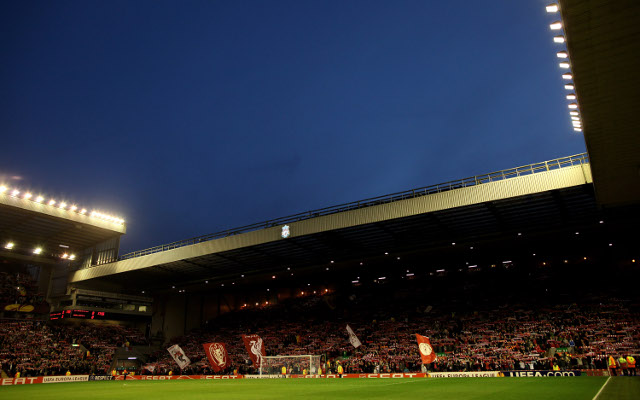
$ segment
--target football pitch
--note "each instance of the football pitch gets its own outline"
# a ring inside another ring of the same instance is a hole
[[[348,399],[397,399],[480,400],[484,399],[499,400],[525,399],[592,400],[598,394],[597,400],[620,400],[640,398],[640,378],[625,377],[611,378],[608,383],[606,377],[539,378],[424,378],[402,379],[300,379],[215,381],[211,380],[141,381],[114,381],[46,384],[0,387],[0,399],[59,400],[141,399],[167,400],[184,399]]]

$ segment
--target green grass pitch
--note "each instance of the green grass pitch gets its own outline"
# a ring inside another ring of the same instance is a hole
[[[211,380],[139,381],[117,381],[45,384],[0,387],[0,399],[94,400],[109,399],[137,400],[144,399],[162,400],[193,399],[329,399],[333,400],[348,399],[394,399],[481,400],[485,399],[498,400],[538,399],[549,400],[570,400],[577,399],[592,400],[608,379],[601,377],[539,378],[451,378],[377,379],[300,379],[215,381]],[[640,378],[611,378],[597,400],[620,400],[640,398]]]

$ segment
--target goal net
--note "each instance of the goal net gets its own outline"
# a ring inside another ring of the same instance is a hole
[[[321,356],[317,355],[279,355],[277,356],[268,356],[262,357],[262,362],[260,368],[260,375],[276,375],[282,373],[282,367],[285,366],[287,374],[305,374],[314,375],[320,373],[321,361]]]

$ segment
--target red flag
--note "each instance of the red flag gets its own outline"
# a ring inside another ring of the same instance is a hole
[[[416,334],[416,336],[423,365],[424,364],[428,364],[433,362],[437,359],[436,354],[433,350],[429,338]]]
[[[218,372],[225,369],[228,365],[229,361],[228,356],[225,345],[222,343],[204,343],[203,346],[208,359],[211,365],[215,372]]]
[[[266,354],[262,339],[258,335],[252,334],[254,335],[242,335],[246,350],[249,354],[254,364],[254,366],[259,367],[261,366],[262,359]]]

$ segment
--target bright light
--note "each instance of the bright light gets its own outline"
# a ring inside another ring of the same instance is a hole
[[[65,253],[60,257],[64,259],[65,259],[69,257],[70,256],[66,253]]]
[[[69,257],[69,260],[73,260],[77,257],[76,256],[75,254],[71,254]]]
[[[557,53],[557,57],[560,58],[568,58],[568,53],[565,51],[561,51]]]
[[[44,202],[44,197],[42,196],[38,196],[35,200],[36,202],[41,203],[43,200]]]
[[[577,111],[570,111],[570,113],[569,114],[573,116],[578,116],[579,114],[579,112]]]
[[[570,80],[574,78],[573,77],[571,73],[566,73],[562,75],[562,78],[566,80]]]
[[[568,106],[569,109],[577,109],[578,107],[577,103],[570,103]]]
[[[546,6],[546,11],[549,13],[553,13],[558,12],[559,8],[557,4],[550,4]]]
[[[578,132],[582,132],[582,130],[583,129],[579,128],[574,127],[574,131]]]
[[[11,250],[12,248],[13,250],[14,244],[13,242],[9,242],[5,245],[5,249]]]
[[[579,121],[572,121],[572,124],[576,127],[581,127],[581,122]]]
[[[550,24],[550,29],[553,30],[558,30],[562,29],[562,23],[561,21],[557,21]]]
[[[553,39],[555,43],[564,43],[565,41],[565,40],[564,36],[555,36]]]
[[[574,90],[575,88],[576,87],[572,84],[565,84],[564,87],[566,90]]]
[[[566,69],[570,68],[570,63],[568,62],[560,62],[559,64],[560,68]]]
[[[33,251],[34,254],[41,254],[42,250],[42,248],[38,247],[39,248],[35,248]]]
[[[20,191],[16,189],[12,191],[11,194],[11,195],[15,197],[16,196],[20,193]]]
[[[445,270],[443,269],[438,269],[440,270],[436,270],[436,272],[445,272]]]
[[[576,99],[576,95],[573,93],[566,95],[566,99],[570,100],[574,100]]]
[[[82,209],[80,212],[80,214],[86,214],[87,212],[87,210],[86,209]]]
[[[55,200],[51,200],[47,203],[51,206],[55,205],[56,201]]]
[[[73,204],[70,208],[71,211],[76,211],[78,207],[74,205]]]
[[[61,202],[59,205],[60,208],[64,208],[68,205],[64,202]]]
[[[0,186],[0,193],[2,193],[6,191],[7,189],[7,187],[3,185],[4,186]]]
[[[573,116],[570,118],[574,121],[578,121],[581,119],[578,117]]]
[[[32,194],[31,193],[27,193],[24,195],[24,199],[28,199],[27,200],[31,198],[32,196]]]

